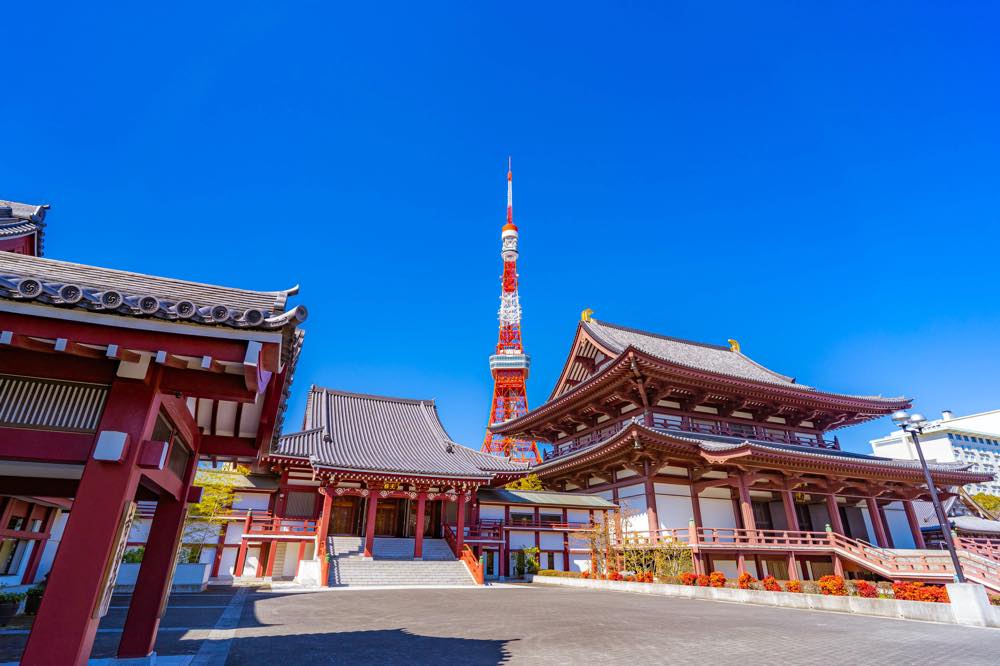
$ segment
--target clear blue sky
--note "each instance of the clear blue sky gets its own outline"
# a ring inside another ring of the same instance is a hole
[[[1000,407],[1000,223],[1000,95],[998,10],[987,3],[710,3],[632,3],[626,8],[586,3],[427,3],[333,8],[333,3],[234,3],[225,9],[203,2],[187,6],[15,4],[7,8],[0,198],[52,205],[45,252],[51,257],[250,288],[273,289],[299,284],[311,317],[287,425],[298,426],[308,384],[437,400],[453,437],[475,447],[481,442],[491,388],[486,360],[496,340],[506,156],[514,156],[516,218],[521,230],[524,339],[534,362],[528,398],[538,405],[552,388],[583,307],[605,320],[708,342],[737,338],[750,357],[803,382],[833,391],[913,395],[919,410],[969,412]],[[890,430],[886,420],[840,432],[847,448],[867,451],[867,438]]]

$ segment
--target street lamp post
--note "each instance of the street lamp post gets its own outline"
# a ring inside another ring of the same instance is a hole
[[[935,512],[937,516],[942,535],[955,569],[955,578],[958,583],[966,582],[960,561],[953,540],[949,522],[945,511],[939,497],[921,447],[919,437],[927,420],[920,413],[909,414],[904,411],[898,411],[892,415],[892,419],[903,431],[912,437],[919,459]]]

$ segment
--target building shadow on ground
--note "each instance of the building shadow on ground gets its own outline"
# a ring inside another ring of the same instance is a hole
[[[400,664],[412,665],[453,663],[481,666],[509,663],[508,640],[473,639],[418,635],[404,629],[386,629],[384,630],[332,632],[242,637],[232,639],[227,664],[293,663],[314,664],[341,664],[360,663],[385,665]]]

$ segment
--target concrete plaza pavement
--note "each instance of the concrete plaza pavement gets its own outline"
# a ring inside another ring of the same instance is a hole
[[[303,592],[213,588],[202,594],[172,596],[157,642],[158,655],[188,656],[163,663],[220,664],[442,664],[563,664],[600,663],[628,665],[701,662],[709,664],[924,664],[957,663],[972,665],[1000,663],[1000,630],[975,628],[832,613],[670,598],[605,591],[534,586],[511,586],[502,588],[357,590]],[[116,597],[96,639],[93,657],[113,656],[127,599]],[[0,662],[16,661],[26,638],[23,627],[11,626],[0,633]]]

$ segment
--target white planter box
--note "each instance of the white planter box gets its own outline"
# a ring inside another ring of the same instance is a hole
[[[175,570],[171,592],[201,592],[207,588],[210,568],[211,564],[205,563],[195,564],[178,564]],[[114,593],[128,593],[133,592],[141,564],[136,563],[123,563],[120,567]]]
[[[979,612],[975,622],[957,616],[953,604],[941,603],[826,595],[719,588],[652,583],[638,583],[536,575],[532,583],[612,590],[686,598],[755,604],[792,608],[808,609],[948,623],[1000,627],[1000,609],[986,607]]]

